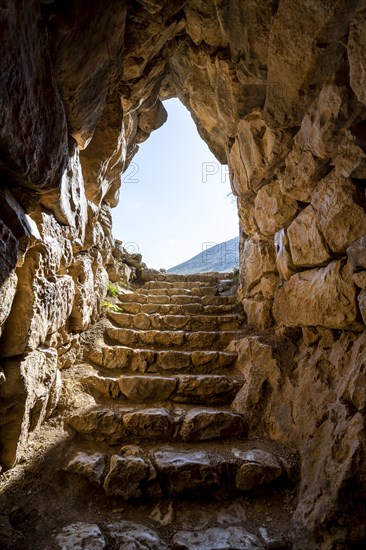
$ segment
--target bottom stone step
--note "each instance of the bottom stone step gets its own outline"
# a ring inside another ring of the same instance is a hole
[[[125,500],[141,497],[148,498],[161,498],[168,495],[172,496],[189,494],[200,495],[214,494],[222,497],[250,491],[256,488],[268,485],[281,478],[287,480],[291,472],[291,460],[288,453],[276,449],[272,451],[259,448],[257,442],[236,442],[236,445],[219,445],[205,449],[174,447],[156,447],[149,450],[133,445],[127,445],[111,456],[98,452],[90,453],[78,452],[65,464],[65,470],[85,478],[95,485],[103,488],[107,496],[120,497]]]

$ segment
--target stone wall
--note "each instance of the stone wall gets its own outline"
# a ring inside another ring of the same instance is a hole
[[[250,1],[150,0],[105,2],[44,0],[5,0],[0,6],[1,55],[0,194],[0,335],[2,419],[1,462],[8,467],[20,458],[30,430],[36,429],[56,405],[60,382],[59,369],[72,363],[77,353],[80,333],[99,317],[109,274],[129,271],[125,254],[112,237],[110,208],[117,204],[121,175],[144,140],[167,119],[162,100],[178,96],[191,113],[198,130],[220,162],[229,164],[233,193],[237,196],[241,235],[240,297],[252,328],[272,332],[283,343],[288,336],[297,350],[290,361],[277,362],[278,373],[267,368],[259,377],[253,434],[261,431],[298,449],[303,460],[299,511],[296,517],[299,533],[312,532],[324,543],[330,522],[355,512],[337,507],[345,486],[357,483],[360,495],[366,492],[361,466],[366,441],[361,428],[364,411],[362,341],[366,315],[365,85],[366,9],[364,0],[326,2],[281,0]],[[250,380],[260,367],[243,342],[239,344],[242,367]],[[338,527],[332,540],[358,539],[359,531]],[[270,399],[264,400],[262,388],[270,388]],[[338,450],[324,451],[334,439]],[[329,471],[333,481],[327,484],[324,473]],[[322,497],[330,503],[325,514]]]

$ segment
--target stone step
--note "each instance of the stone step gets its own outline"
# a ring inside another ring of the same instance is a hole
[[[151,281],[162,281],[173,282],[182,281],[189,282],[207,282],[216,283],[219,281],[231,279],[233,278],[233,272],[226,272],[222,273],[216,272],[200,273],[183,275],[179,274],[157,272],[149,269],[146,269],[142,271],[141,279],[146,282]]]
[[[146,284],[145,286],[135,289],[135,294],[139,295],[152,296],[173,296],[177,295],[186,296],[195,296],[199,297],[208,296],[213,296],[220,295],[219,291],[217,286],[197,287],[192,287],[191,289],[183,288],[161,288],[163,289],[155,288],[146,288]]]
[[[235,295],[225,296],[221,295],[215,296],[207,295],[209,296],[196,296],[180,294],[176,294],[171,296],[150,294],[151,295],[138,294],[131,292],[127,293],[121,293],[117,296],[121,304],[134,302],[141,304],[163,304],[167,305],[174,304],[178,305],[193,304],[201,304],[205,306],[237,305],[238,301]]]
[[[177,372],[200,374],[218,372],[233,368],[236,362],[237,354],[232,352],[216,351],[177,351],[173,350],[165,351],[149,349],[135,349],[125,346],[115,346],[101,345],[90,353],[89,358],[97,365],[106,369],[145,373],[168,372]]]
[[[245,434],[245,427],[241,415],[226,409],[206,407],[202,408],[166,407],[137,408],[117,405],[97,406],[91,410],[82,411],[65,419],[66,424],[75,432],[87,439],[96,442],[103,442],[109,445],[116,445],[125,442],[158,441],[178,441],[193,442],[235,438]]]
[[[135,315],[124,313],[117,313],[109,310],[107,313],[109,319],[113,321],[120,327],[141,330],[174,330],[197,331],[236,331],[243,327],[244,323],[244,318],[241,314],[218,315],[165,315],[140,313]]]
[[[124,313],[136,314],[141,313],[167,315],[221,315],[234,313],[243,314],[243,312],[241,304],[215,305],[207,305],[205,306],[200,303],[174,304],[139,303],[137,302],[125,302],[120,306]]]
[[[188,495],[203,496],[214,493],[221,498],[265,488],[270,489],[275,482],[287,483],[293,477],[295,460],[292,454],[286,449],[269,441],[233,441],[223,443],[207,444],[203,450],[194,445],[176,443],[168,446],[141,447],[136,445],[126,445],[112,455],[98,451],[78,452],[73,451],[66,457],[64,470],[87,480],[96,486],[102,487],[108,496],[119,497],[125,500],[132,498],[161,498],[165,496],[181,496]],[[214,548],[210,545],[203,548]]]
[[[113,341],[125,346],[134,347],[150,347],[154,349],[184,349],[185,351],[196,350],[221,350],[227,347],[232,340],[239,338],[240,332],[236,331],[194,331],[194,332],[175,330],[176,331],[139,330],[110,327],[106,329],[105,335]]]
[[[89,391],[96,392],[103,397],[136,403],[159,403],[170,402],[207,405],[218,404],[222,405],[231,403],[243,384],[242,380],[222,375],[182,375],[170,376],[148,375],[122,375],[117,378],[100,376],[95,374],[81,378],[81,382]]]
[[[221,282],[212,281],[177,281],[173,282],[152,280],[145,283],[141,288],[146,289],[164,289],[169,290],[173,289],[177,290],[178,289],[191,290],[197,288],[217,287],[230,288],[234,284],[232,280],[225,280]]]

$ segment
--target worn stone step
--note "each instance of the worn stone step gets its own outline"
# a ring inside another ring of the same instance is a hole
[[[236,331],[196,331],[192,332],[176,330],[175,331],[139,330],[110,327],[106,329],[106,336],[113,341],[125,346],[134,347],[144,347],[148,346],[155,349],[172,349],[197,350],[221,350],[228,346],[231,341],[239,337],[240,332]]]
[[[243,314],[242,308],[241,304],[215,305],[209,305],[205,306],[200,303],[174,304],[164,304],[146,303],[142,304],[137,302],[126,302],[120,305],[123,312],[133,314],[141,313],[167,315],[220,315],[236,313]]]
[[[140,313],[135,315],[124,313],[118,313],[111,311],[107,311],[108,318],[113,321],[122,328],[126,328],[142,330],[149,330],[153,329],[164,330],[206,331],[236,331],[243,327],[244,323],[244,318],[241,314],[215,315],[165,315]]]
[[[234,368],[238,354],[232,352],[218,351],[179,351],[171,350],[167,351],[148,349],[136,349],[126,346],[113,346],[103,345],[90,352],[89,358],[96,364],[106,369],[118,369],[125,372],[127,371],[144,373],[149,372],[183,372],[184,374],[193,373],[211,373]]]
[[[245,428],[242,416],[230,410],[209,407],[201,408],[154,407],[146,408],[129,407],[120,405],[98,406],[90,410],[75,414],[65,420],[66,424],[77,433],[90,440],[104,442],[111,446],[122,442],[151,441],[180,441],[193,442],[235,438],[245,434]]]
[[[149,289],[144,286],[135,289],[135,293],[139,295],[152,296],[173,296],[177,295],[186,296],[196,296],[200,297],[207,296],[213,296],[220,295],[219,290],[217,286],[193,287],[189,289],[185,288],[153,288]]]
[[[150,295],[138,294],[130,292],[128,293],[120,293],[118,297],[120,304],[128,303],[135,302],[141,304],[173,304],[182,305],[195,303],[196,304],[201,304],[204,306],[209,306],[234,305],[239,304],[235,295],[201,296],[196,296],[180,294],[176,294],[171,296],[163,295],[158,295],[152,294]]]
[[[222,272],[224,273],[214,272],[200,273],[183,275],[179,274],[157,272],[154,270],[144,269],[141,276],[142,280],[146,282],[153,280],[160,281],[175,282],[179,281],[194,282],[200,281],[201,282],[208,282],[215,283],[218,281],[232,279],[234,274],[231,272]]]
[[[171,401],[178,403],[201,404],[230,404],[243,384],[242,380],[222,375],[182,375],[170,376],[148,375],[122,375],[114,378],[95,375],[84,376],[81,380],[82,384],[90,390],[95,391],[104,397],[137,403],[160,403]]]
[[[173,282],[152,280],[144,284],[141,288],[146,289],[165,289],[169,290],[174,289],[181,289],[190,290],[194,288],[202,288],[215,286],[216,282],[210,281],[177,281]],[[232,285],[232,281],[223,281],[221,284],[226,287]]]
[[[125,445],[118,452],[111,455],[99,451],[77,452],[73,451],[65,460],[65,471],[84,478],[96,486],[102,487],[108,496],[120,497],[125,500],[141,497],[145,498],[192,494],[204,496],[213,492],[222,497],[244,493],[268,486],[282,479],[282,485],[292,479],[295,469],[295,458],[288,450],[269,441],[233,441],[222,443],[218,442],[209,444],[202,449],[195,445],[179,444],[149,447],[133,445]]]

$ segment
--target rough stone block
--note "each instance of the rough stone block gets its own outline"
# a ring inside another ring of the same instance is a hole
[[[6,360],[2,362],[6,380],[0,387],[0,397],[6,405],[7,413],[3,417],[1,423],[1,446],[0,457],[1,463],[8,467],[12,466],[21,458],[27,447],[29,434],[40,427],[43,422],[53,411],[57,403],[61,386],[61,381],[57,366],[57,354],[55,350],[49,349],[40,351],[38,350],[19,358]]]
[[[273,312],[276,322],[281,325],[288,326],[314,326],[318,325],[329,328],[342,328],[351,327],[357,316],[355,287],[349,265],[345,265],[340,261],[334,261],[324,268],[308,270],[294,275],[280,287],[276,293],[274,301]]]
[[[71,312],[74,298],[74,284],[72,278],[68,275],[49,278],[41,277],[23,278],[20,272],[17,292],[13,302],[13,308],[4,325],[3,336],[0,343],[0,356],[9,357],[33,350],[44,343],[48,335],[56,331],[64,325]]]

